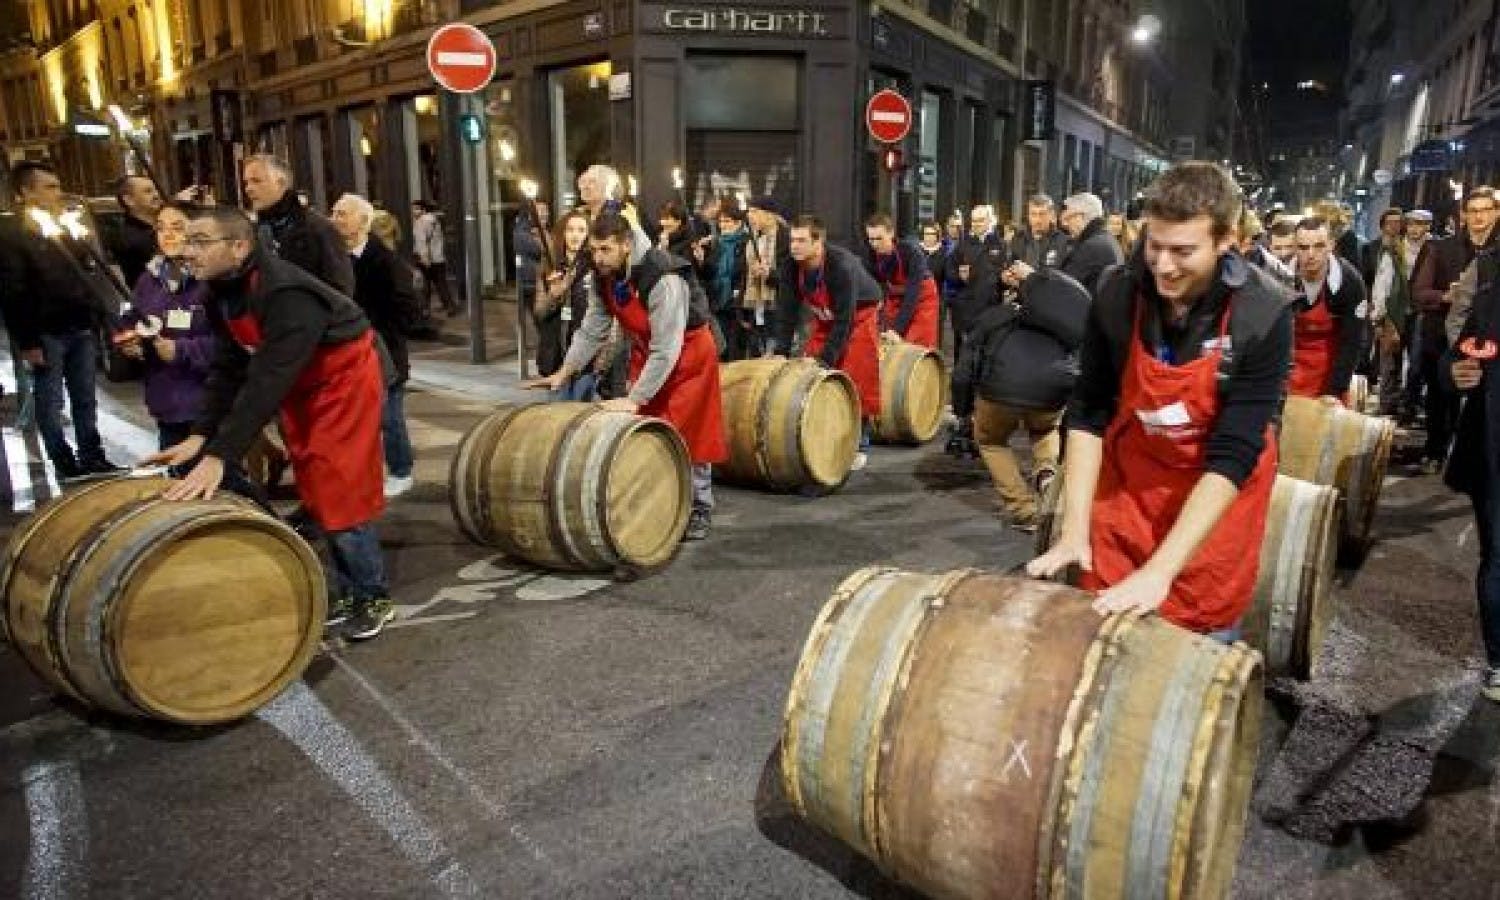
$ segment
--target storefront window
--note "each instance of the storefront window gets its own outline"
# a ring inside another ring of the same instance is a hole
[[[346,118],[349,135],[349,145],[353,154],[352,169],[354,182],[353,191],[374,203],[379,203],[383,200],[379,177],[380,139],[379,118],[374,106],[364,106],[347,111]]]
[[[315,116],[298,121],[296,143],[301,144],[301,149],[292,154],[299,189],[306,194],[313,205],[320,209],[327,209],[330,202],[328,195],[334,182],[331,126],[327,116]]]
[[[798,60],[791,58],[706,55],[688,56],[684,100],[688,157],[686,161],[689,201],[696,209],[717,197],[772,195],[787,210],[800,207],[797,165],[800,129],[800,81]]]
[[[608,83],[612,69],[608,60],[554,71],[547,74],[552,170],[554,179],[552,196],[558,209],[569,209],[577,204],[576,178],[589,165],[610,162],[610,146]]]
[[[260,128],[256,144],[257,152],[271,154],[282,160],[289,160],[291,157],[286,122],[276,122],[264,125]]]
[[[443,199],[441,161],[441,125],[436,94],[414,96],[410,102],[413,114],[414,155],[408,160],[414,159],[415,165],[409,175],[415,175],[415,183],[410,185],[413,199],[424,199],[433,203],[441,203]]]
[[[941,114],[942,98],[934,92],[924,91],[921,97],[919,124],[919,157],[917,171],[917,193],[916,202],[918,222],[927,222],[936,218],[937,208],[937,186],[939,178],[939,148],[941,144]]]

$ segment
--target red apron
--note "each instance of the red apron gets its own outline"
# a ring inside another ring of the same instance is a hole
[[[854,320],[843,356],[834,365],[851,378],[860,396],[861,416],[878,417],[881,407],[879,352],[879,308],[875,305],[856,307]],[[834,314],[826,283],[821,270],[817,273],[816,286],[810,290],[799,276],[798,294],[813,314],[812,330],[804,347],[804,356],[813,357],[820,355],[833,326]]]
[[[1325,289],[1311,309],[1298,309],[1295,317],[1293,363],[1288,385],[1289,394],[1317,398],[1325,393],[1332,369],[1340,335],[1340,325],[1328,308]]]
[[[1175,523],[1188,496],[1203,475],[1207,440],[1220,411],[1217,377],[1222,350],[1218,347],[1181,367],[1158,361],[1141,346],[1139,323],[1143,301],[1138,299],[1118,410],[1105,435],[1102,466],[1091,514],[1092,572],[1083,572],[1081,587],[1097,591],[1119,583],[1147,562]],[[1178,625],[1202,633],[1233,627],[1251,605],[1259,564],[1259,554],[1277,465],[1276,442],[1268,425],[1264,448],[1252,473],[1202,545],[1174,581],[1159,614]],[[1230,310],[1226,309],[1220,324],[1220,344],[1226,333]]]
[[[655,396],[638,411],[640,415],[658,417],[670,423],[683,436],[693,464],[712,464],[726,461],[729,455],[723,422],[718,352],[711,330],[705,325],[685,331],[679,357],[670,375]],[[613,284],[605,283],[603,292],[610,310],[631,342],[629,378],[633,384],[645,366],[651,342],[649,312],[633,284],[629,285],[629,301],[617,302]]]
[[[935,350],[938,342],[939,298],[934,279],[929,275],[922,282],[915,312],[905,332],[900,334],[905,341]],[[907,283],[905,268],[899,252],[894,252],[886,256],[876,256],[876,268],[886,289],[883,318],[888,329],[894,329],[903,305]]]
[[[372,329],[362,336],[343,344],[319,346],[281,403],[280,423],[301,504],[324,531],[343,531],[374,521],[385,509],[381,420],[385,391]],[[260,322],[248,314],[226,320],[229,330],[238,343],[252,354],[263,341]]]

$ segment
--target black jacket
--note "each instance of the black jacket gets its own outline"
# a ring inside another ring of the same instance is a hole
[[[1445,483],[1453,490],[1482,499],[1490,495],[1500,484],[1500,369],[1500,358],[1482,363],[1482,379],[1477,387],[1467,391],[1444,474]],[[1500,342],[1500,252],[1492,250],[1478,255],[1478,286],[1469,315],[1460,330],[1457,346],[1469,338]],[[1442,390],[1457,392],[1452,379],[1451,365],[1460,357],[1456,348],[1449,348],[1443,356],[1439,370]],[[1428,390],[1438,390],[1440,385],[1431,385]]]
[[[952,379],[954,413],[962,417],[972,414],[974,394],[1015,409],[1056,410],[1064,407],[1073,390],[1078,372],[1077,354],[1086,329],[1091,299],[1087,290],[1075,280],[1057,271],[1045,270],[1021,285],[1019,304],[1001,303],[983,310],[964,342]]]
[[[534,225],[528,212],[524,210],[516,217],[513,229],[512,240],[517,263],[516,282],[523,296],[529,295],[536,286],[544,254],[541,239],[545,239],[545,234],[539,239],[538,230]]]
[[[154,225],[127,213],[120,228],[115,234],[108,249],[114,262],[119,266],[126,286],[133,289],[136,281],[145,270],[147,264],[158,252]]]
[[[1292,296],[1273,279],[1232,252],[1223,256],[1215,285],[1190,310],[1180,328],[1162,322],[1160,299],[1139,250],[1128,264],[1107,272],[1096,295],[1080,355],[1080,377],[1068,410],[1068,426],[1102,436],[1116,414],[1133,325],[1139,307],[1142,349],[1153,353],[1160,347],[1169,347],[1178,366],[1201,357],[1204,341],[1216,339],[1226,304],[1230,304],[1228,328],[1231,350],[1221,361],[1218,388],[1222,407],[1208,437],[1204,468],[1241,485],[1253,469],[1264,446],[1265,427],[1279,411],[1283,399],[1292,346]]]
[[[894,256],[898,257],[905,276],[905,286],[902,301],[895,320],[882,323],[883,329],[895,331],[904,335],[914,317],[924,282],[932,277],[927,260],[927,253],[914,241],[896,240]],[[894,273],[895,260],[889,258],[884,261],[878,260],[867,242],[863,260],[868,272],[874,277],[884,290],[889,291],[889,282]]]
[[[209,437],[205,452],[225,460],[240,460],[263,428],[277,414],[282,402],[320,346],[336,345],[359,338],[371,328],[367,318],[353,300],[316,279],[303,270],[258,248],[240,272],[210,283],[210,294],[206,306],[216,338],[216,353],[207,385],[203,410],[193,432]],[[253,355],[240,345],[229,330],[226,320],[248,313],[259,322],[263,340]]]
[[[1008,249],[993,231],[982,240],[967,237],[950,251],[946,264],[945,278],[960,286],[951,299],[951,309],[955,331],[966,332],[982,311],[999,300],[999,274],[1009,262]],[[970,278],[964,283],[958,275],[961,264],[970,266]]]
[[[1092,294],[1096,295],[1101,277],[1108,268],[1123,263],[1123,255],[1115,238],[1107,232],[1105,219],[1099,218],[1088,223],[1058,264],[1060,270],[1080,283]]]
[[[1365,285],[1354,265],[1345,259],[1334,257],[1331,263],[1339,265],[1342,271],[1340,288],[1337,292],[1327,291],[1329,312],[1337,320],[1339,340],[1335,358],[1322,394],[1340,397],[1347,389],[1364,345],[1366,323],[1358,316],[1358,309],[1367,300]],[[1298,302],[1294,309],[1300,313],[1310,301],[1301,294],[1301,279],[1294,290]]]
[[[421,319],[421,311],[410,267],[379,239],[372,235],[367,239],[361,255],[353,260],[356,283],[354,298],[384,342],[396,374],[396,383],[403,383],[409,378],[409,361],[407,333],[417,326]]]
[[[567,272],[572,279],[568,293],[554,306],[549,299],[543,304],[541,295],[533,306],[534,316],[537,305],[545,305],[546,311],[536,317],[538,332],[536,359],[538,370],[543,377],[551,375],[561,367],[574,332],[581,324],[588,309],[589,268],[585,262],[581,267],[577,264],[588,256],[586,247],[575,260],[561,259],[557,261],[561,271]],[[568,318],[564,320],[564,307],[568,309]]]
[[[1028,228],[1019,229],[1010,242],[1009,250],[1011,259],[1024,262],[1034,268],[1055,267],[1060,264],[1069,249],[1069,239],[1061,229],[1054,227],[1041,237],[1033,236]]]
[[[287,191],[277,203],[258,214],[258,228],[260,243],[280,258],[300,267],[347,296],[352,294],[356,286],[352,263],[344,241],[325,217],[303,206],[294,191]]]
[[[49,239],[23,227],[19,217],[10,217],[0,231],[0,307],[4,312],[6,325],[19,348],[25,350],[40,347],[40,335],[58,335],[89,329],[118,312],[104,275],[85,251],[68,238]]]
[[[775,338],[780,352],[786,353],[791,346],[795,332],[802,319],[804,304],[802,296],[804,285],[810,287],[820,278],[825,280],[833,313],[833,323],[819,360],[827,367],[835,367],[844,354],[850,337],[857,308],[873,306],[882,301],[883,292],[852,251],[827,242],[822,269],[812,273],[802,273],[796,260],[788,256],[782,265],[778,287]]]

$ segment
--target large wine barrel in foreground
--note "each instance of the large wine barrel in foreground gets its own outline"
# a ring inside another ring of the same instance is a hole
[[[1252,605],[1242,623],[1245,640],[1263,655],[1265,670],[1272,676],[1308,677],[1335,610],[1331,595],[1338,545],[1338,525],[1342,507],[1337,490],[1277,473],[1260,550],[1260,562]],[[1051,548],[1061,534],[1063,476],[1055,478],[1041,501],[1035,551],[1039,556]]]
[[[500,549],[509,556],[551,569],[585,571],[648,570],[670,562],[682,538],[691,507],[691,480],[689,454],[680,435],[666,421],[619,412],[607,412],[587,402],[503,406],[471,429],[459,445],[450,468],[450,503],[456,522],[470,540]]]
[[[720,378],[725,423],[728,431],[730,460],[714,469],[716,474],[735,482],[785,491],[807,488],[832,490],[846,481],[858,449],[861,424],[859,398],[851,378],[837,370],[824,369],[813,360],[772,358],[723,363]]]
[[[44,506],[15,530],[0,562],[0,585],[7,636],[33,670],[53,687],[91,705],[119,714],[189,723],[212,723],[240,719],[273,698],[305,669],[321,638],[327,602],[323,572],[315,554],[292,530],[247,502],[223,493],[214,501],[170,502],[158,499],[168,480],[123,478],[87,485]]]
[[[900,444],[922,444],[932,439],[941,426],[949,394],[949,377],[941,357],[937,352],[922,346],[902,341],[881,341],[881,413],[875,421],[872,436],[876,442]]]
[[[780,752],[783,786],[793,811],[875,861],[889,874],[935,898],[1219,898],[1227,894],[1241,840],[1257,745],[1262,700],[1259,655],[1244,645],[1224,646],[1156,619],[1100,618],[1084,593],[1064,586],[971,572],[924,574],[865,568],[848,578],[827,602],[811,630],[790,688]]]
[[[1370,545],[1372,527],[1394,439],[1395,422],[1385,417],[1367,416],[1318,399],[1289,396],[1284,409],[1279,442],[1279,471],[1298,479],[1339,488],[1343,495],[1341,545],[1342,555],[1351,560],[1362,558]]]

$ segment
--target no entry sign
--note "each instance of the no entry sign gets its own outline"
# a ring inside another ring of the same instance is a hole
[[[912,122],[912,109],[905,97],[894,90],[884,89],[874,94],[868,102],[865,117],[868,130],[875,140],[887,144],[896,143],[905,138],[910,130]]]
[[[491,80],[495,71],[496,55],[493,44],[482,31],[467,23],[450,23],[439,28],[433,33],[427,45],[426,56],[429,70],[439,85],[455,93],[474,93],[484,88]]]

